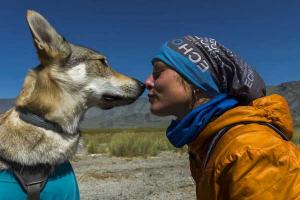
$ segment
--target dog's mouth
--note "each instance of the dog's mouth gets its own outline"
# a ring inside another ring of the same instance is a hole
[[[126,97],[118,95],[107,94],[103,94],[105,95],[102,95],[102,102],[100,106],[101,108],[106,110],[109,109],[114,108],[112,107],[119,106],[129,104],[135,101],[136,99],[134,98]]]
[[[120,101],[125,98],[117,95],[105,94],[102,96],[102,98],[103,100],[109,102],[118,101]]]

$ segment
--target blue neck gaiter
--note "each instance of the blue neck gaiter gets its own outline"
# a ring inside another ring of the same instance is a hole
[[[217,117],[226,111],[234,107],[238,104],[237,100],[231,97],[226,94],[219,94],[213,98],[209,101],[199,106],[194,109],[183,118],[179,121],[173,120],[167,129],[166,135],[169,140],[175,147],[179,148],[193,141],[198,135],[213,118]]]

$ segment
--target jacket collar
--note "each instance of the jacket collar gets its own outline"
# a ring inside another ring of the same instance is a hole
[[[272,94],[274,95],[267,96],[257,99],[252,102],[247,106],[239,106],[229,110],[224,113],[213,121],[208,124],[198,136],[195,140],[188,145],[191,151],[195,151],[203,146],[207,140],[224,127],[241,122],[266,122],[271,124],[279,128],[283,131],[287,138],[291,139],[293,130],[293,122],[290,110],[289,109],[288,104],[284,97],[276,94]]]

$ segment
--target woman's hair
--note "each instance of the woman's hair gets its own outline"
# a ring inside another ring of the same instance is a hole
[[[177,81],[182,85],[187,93],[191,93],[187,95],[191,95],[192,101],[190,107],[192,109],[194,108],[196,103],[200,100],[204,100],[204,102],[205,102],[211,98],[202,90],[198,88],[194,85],[188,81],[186,80],[179,74],[178,78],[177,76]]]
[[[194,87],[192,84],[187,81],[182,77],[181,77],[180,73],[178,77],[177,76],[177,81],[179,81],[184,88],[186,92],[187,90],[187,93],[190,89],[191,91],[193,86]]]

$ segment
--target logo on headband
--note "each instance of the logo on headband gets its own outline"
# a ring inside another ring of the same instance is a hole
[[[197,65],[202,72],[206,72],[209,68],[209,64],[208,63],[205,59],[203,54],[199,50],[195,50],[193,45],[188,41],[183,39],[174,39],[176,40],[172,40],[169,44],[170,47],[180,53],[184,56],[186,57],[192,62]]]

